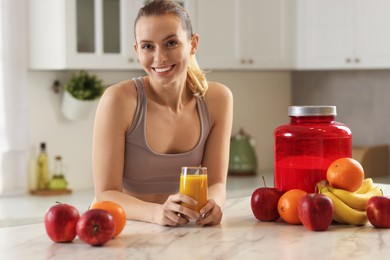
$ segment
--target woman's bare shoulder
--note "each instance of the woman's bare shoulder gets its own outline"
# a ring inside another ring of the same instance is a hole
[[[108,87],[104,93],[103,98],[110,98],[119,99],[123,98],[126,99],[130,97],[136,97],[137,92],[135,86],[135,84],[133,80],[126,80],[117,83]]]
[[[206,99],[211,105],[217,102],[219,103],[223,102],[227,102],[229,103],[232,101],[233,97],[231,90],[226,86],[220,83],[216,82],[208,82],[208,89],[205,96]]]
[[[135,87],[135,84],[133,80],[128,80],[120,82],[108,87],[104,92],[103,96],[102,96],[100,101],[99,106],[118,107],[131,105],[132,103],[136,104],[137,95],[137,91]]]
[[[233,106],[233,97],[232,93],[228,87],[220,83],[216,82],[207,82],[209,83],[209,87],[205,95],[205,99],[208,105],[211,116],[213,121],[215,121],[215,119],[220,117],[228,111],[231,111]]]
[[[117,125],[120,121],[127,125],[131,122],[137,105],[137,91],[133,80],[127,80],[115,84],[109,87],[105,90],[103,95],[100,100],[97,110],[97,117],[101,118],[108,121],[115,120]]]

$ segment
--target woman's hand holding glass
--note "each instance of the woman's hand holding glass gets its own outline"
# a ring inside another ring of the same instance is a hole
[[[197,219],[196,224],[199,225],[216,225],[220,223],[222,219],[222,210],[221,208],[214,200],[210,199],[205,206],[201,209],[200,213],[201,215],[199,219]]]
[[[162,213],[159,221],[158,222],[159,224],[169,226],[176,226],[183,225],[189,223],[190,219],[196,220],[196,225],[216,225],[220,223],[222,218],[222,211],[221,207],[217,204],[212,199],[208,200],[205,206],[201,208],[200,213],[181,204],[185,203],[187,205],[192,205],[194,208],[198,204],[197,201],[188,196],[183,194],[178,193],[168,197],[168,198],[162,207]]]
[[[181,205],[185,203],[189,205],[195,206],[197,205],[197,201],[186,195],[178,193],[168,197],[168,198],[162,207],[162,214],[159,223],[162,225],[174,226],[183,225],[188,223],[190,219],[198,219],[202,216],[196,211]]]
[[[163,205],[158,218],[156,222],[162,225],[173,226],[177,226],[187,224],[191,219],[196,220],[196,225],[216,225],[220,223],[222,218],[222,208],[212,199],[208,199],[208,195],[207,168],[203,167],[183,167],[182,170],[180,180],[180,192],[169,196]]]

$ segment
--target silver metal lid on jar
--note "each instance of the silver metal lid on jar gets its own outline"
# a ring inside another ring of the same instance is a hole
[[[337,114],[336,110],[336,106],[290,106],[289,109],[289,116],[336,116]]]

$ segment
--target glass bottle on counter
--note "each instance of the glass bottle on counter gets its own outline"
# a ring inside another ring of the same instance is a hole
[[[48,182],[49,176],[48,157],[46,150],[46,143],[42,142],[40,145],[40,152],[37,159],[37,175],[38,179],[37,188],[39,190],[43,190],[47,189]]]
[[[49,180],[48,188],[51,190],[63,190],[67,188],[67,183],[64,176],[64,169],[61,156],[57,155],[58,156],[55,156],[53,172],[53,175],[50,181]]]
[[[277,127],[274,132],[274,163],[275,167],[274,176],[274,186],[279,190],[286,191],[297,188],[310,192],[314,192],[316,183],[321,180],[326,179],[326,172],[329,165],[335,160],[342,157],[352,157],[352,134],[350,129],[345,125],[335,121],[336,113],[336,106],[289,106],[290,123]]]

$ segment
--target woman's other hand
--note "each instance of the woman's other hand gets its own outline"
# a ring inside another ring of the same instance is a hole
[[[173,195],[170,195],[166,201],[162,206],[162,210],[157,217],[158,218],[156,222],[161,225],[171,226],[175,226],[187,224],[190,219],[199,219],[201,216],[201,214],[180,204],[182,203],[186,203],[190,205],[197,205],[197,201],[193,199],[188,196],[178,193]]]
[[[196,224],[199,225],[216,225],[220,223],[221,222],[223,213],[221,208],[214,200],[210,199],[205,206],[201,209],[200,214],[200,218],[197,219]]]

